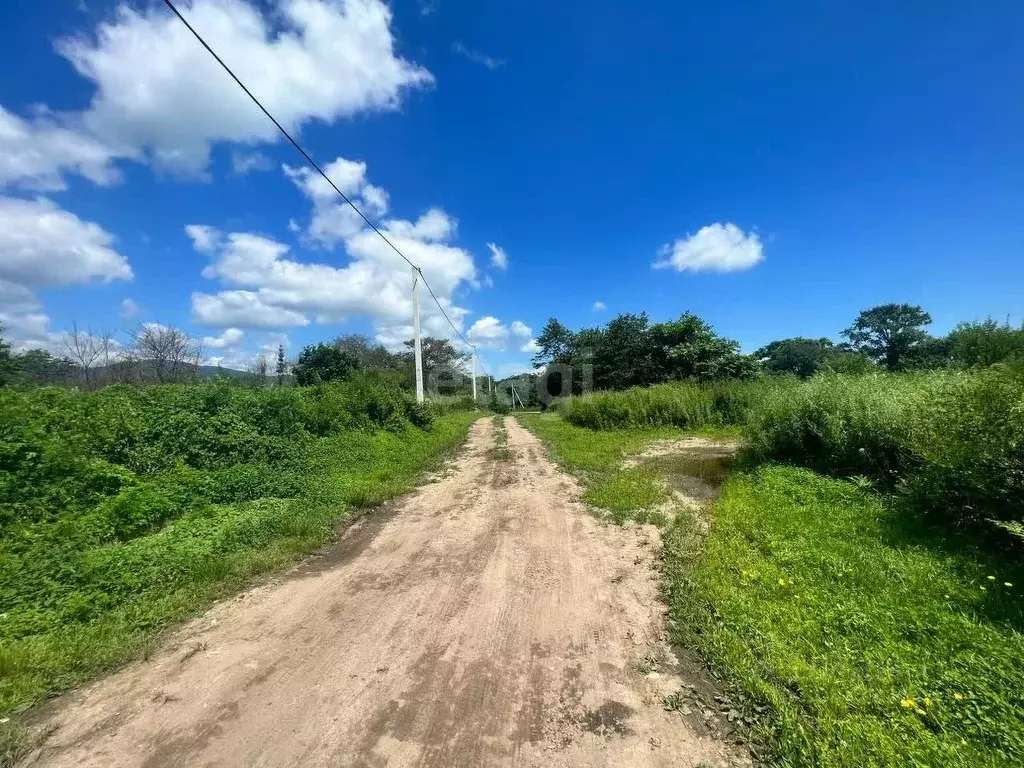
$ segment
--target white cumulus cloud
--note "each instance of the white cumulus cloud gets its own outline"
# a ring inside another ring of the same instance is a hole
[[[530,339],[532,332],[531,328],[524,323],[517,320],[506,326],[498,318],[491,316],[486,316],[479,319],[471,325],[466,334],[470,342],[480,348],[501,351],[507,348],[512,343],[518,344],[522,341]]]
[[[160,167],[183,174],[202,175],[207,167],[212,143],[224,141],[253,145],[280,139],[276,129],[174,16],[158,3],[137,7],[122,3],[111,20],[100,24],[93,33],[59,40],[57,49],[97,89],[87,110],[72,119],[108,153],[150,160]],[[242,0],[196,0],[181,7],[189,21],[287,129],[296,130],[310,121],[332,122],[361,112],[397,109],[406,90],[430,85],[434,78],[428,71],[396,54],[391,9],[381,0],[274,0],[259,4]],[[93,164],[68,163],[102,177],[101,156]]]
[[[660,259],[653,263],[655,268],[670,268],[680,271],[708,271],[725,272],[742,271],[753,267],[764,260],[763,245],[758,235],[754,232],[746,233],[733,223],[714,223],[700,229],[696,234],[662,247],[659,251]]]
[[[606,304],[599,300],[595,301],[592,307],[592,311],[598,312],[606,310]]]
[[[31,120],[26,120],[0,106],[0,186],[14,186],[43,191],[54,191],[66,188],[64,173],[75,172],[101,185],[108,185],[119,181],[120,176],[112,163],[116,153],[98,140],[82,132],[60,125],[56,117],[43,110]]]
[[[113,249],[114,237],[97,224],[82,220],[46,198],[31,200],[0,196],[0,279],[29,288],[63,286],[94,281],[131,280],[134,275],[126,258]]]
[[[241,329],[235,328],[227,328],[219,336],[209,336],[203,337],[202,342],[204,349],[215,349],[220,350],[238,347],[244,339],[244,333]]]

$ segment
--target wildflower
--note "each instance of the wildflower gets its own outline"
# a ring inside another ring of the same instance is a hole
[[[916,707],[916,703],[913,699],[905,698],[901,700],[901,706],[907,709],[912,709]]]
[[[780,578],[778,581],[778,584],[784,586],[786,583],[785,579]]]
[[[960,693],[954,693],[953,695],[954,699],[958,702],[962,702],[964,700],[964,696]]]
[[[989,581],[995,581],[996,579],[996,577],[992,575],[990,575],[987,577]]]
[[[1004,586],[1008,588],[1012,588],[1013,586],[1014,585],[1010,582],[1004,582]]]

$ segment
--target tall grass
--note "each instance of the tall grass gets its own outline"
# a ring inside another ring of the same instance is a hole
[[[977,373],[945,372],[912,375],[896,374],[862,377],[822,376],[786,393],[769,392],[751,410],[744,430],[748,457],[756,462],[779,461],[800,465],[837,477],[863,476],[884,490],[895,490],[912,500],[917,508],[939,518],[966,525],[989,519],[1013,528],[1024,524],[1024,366],[996,366]]]
[[[795,387],[795,383],[781,377],[754,382],[741,381],[706,384],[683,382],[635,388],[619,392],[601,392],[581,397],[568,398],[559,402],[557,408],[560,414],[574,425],[599,430],[639,427],[676,427],[687,429],[743,424],[752,406],[770,391],[783,391]]]

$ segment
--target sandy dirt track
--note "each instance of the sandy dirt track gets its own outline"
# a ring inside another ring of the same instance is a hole
[[[476,421],[467,445],[446,475],[351,527],[337,545],[274,581],[219,604],[172,635],[158,653],[57,702],[51,719],[57,729],[27,763],[34,766],[140,766],[440,766],[723,766],[733,764],[726,746],[662,707],[662,697],[679,683],[657,660],[667,661],[655,563],[660,545],[656,528],[606,526],[579,503],[577,484],[549,462],[539,441],[512,419],[506,419],[511,458],[494,458],[492,420]]]

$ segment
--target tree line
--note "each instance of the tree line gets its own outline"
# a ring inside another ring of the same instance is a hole
[[[773,341],[749,355],[741,354],[739,342],[722,337],[704,320],[688,311],[672,322],[652,323],[646,313],[618,315],[602,327],[571,330],[555,318],[550,318],[536,340],[538,350],[532,361],[535,367],[572,366],[574,391],[582,391],[584,372],[590,372],[592,388],[613,390],[677,380],[709,381],[751,378],[763,373],[791,374],[806,378],[822,371],[856,374],[879,370],[902,371],[921,369],[984,367],[1024,355],[1024,325],[1018,327],[992,320],[959,323],[947,336],[932,336],[926,330],[933,320],[921,307],[907,304],[886,304],[861,311],[850,326],[841,332],[841,341],[797,337]]]

